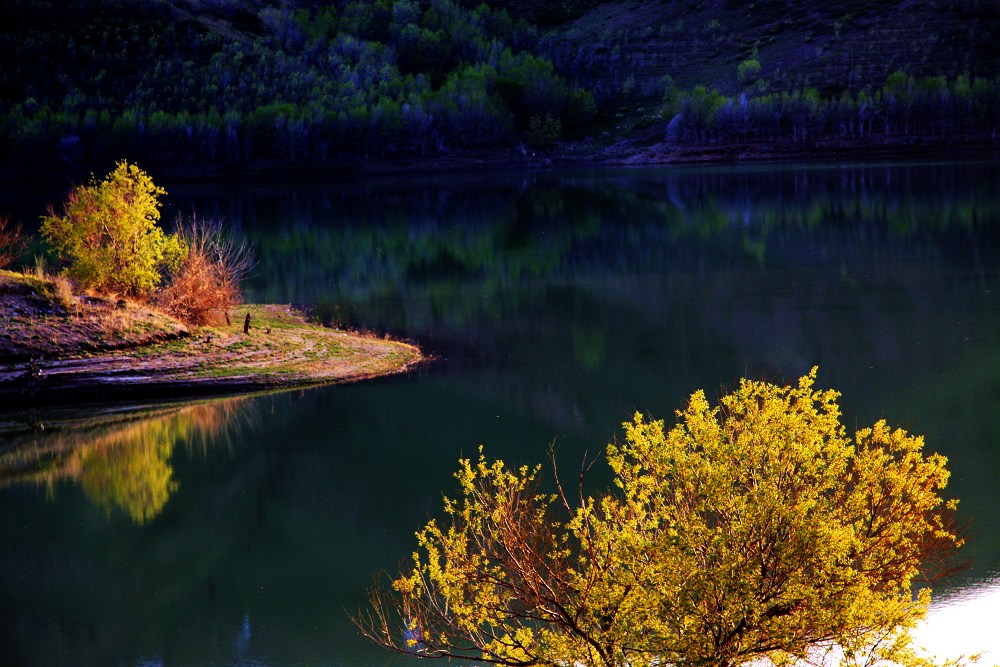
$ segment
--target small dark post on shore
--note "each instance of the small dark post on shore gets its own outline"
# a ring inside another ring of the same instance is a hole
[[[249,311],[245,316],[243,331],[245,335],[249,333],[251,317]]]

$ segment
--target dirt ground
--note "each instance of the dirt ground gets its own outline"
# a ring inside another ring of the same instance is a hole
[[[326,328],[308,323],[302,314],[287,306],[246,304],[229,312],[230,323],[191,329],[156,311],[137,304],[84,297],[53,298],[14,283],[9,275],[0,274],[0,403],[55,402],[78,399],[90,400],[114,396],[165,396],[173,398],[353,381],[407,371],[426,359],[415,345],[371,335]],[[244,334],[246,314],[250,315],[250,329]]]

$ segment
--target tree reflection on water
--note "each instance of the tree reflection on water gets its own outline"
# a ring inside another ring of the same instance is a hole
[[[170,460],[176,446],[205,447],[208,440],[223,441],[227,427],[242,411],[243,400],[230,400],[167,406],[125,414],[118,412],[91,417],[65,416],[0,423],[0,432],[9,443],[0,454],[0,488],[14,484],[45,485],[50,498],[54,498],[57,481],[70,480],[79,484],[87,498],[110,516],[113,510],[123,511],[137,524],[142,524],[158,516],[178,487]]]
[[[177,485],[173,478],[173,469],[169,462],[176,441],[174,432],[178,419],[172,418],[132,427],[114,436],[107,446],[91,449],[83,456],[79,480],[87,497],[110,513],[114,506],[127,512],[135,523],[141,524],[159,514]]]

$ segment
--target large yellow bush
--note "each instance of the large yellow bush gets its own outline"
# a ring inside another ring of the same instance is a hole
[[[129,296],[142,296],[148,294],[161,282],[163,271],[178,264],[185,256],[185,248],[176,235],[167,234],[158,225],[160,203],[158,197],[167,193],[155,184],[149,176],[135,165],[123,161],[100,183],[92,177],[88,184],[75,187],[69,194],[60,216],[51,209],[42,219],[41,232],[46,241],[66,264],[67,273],[81,288]]]

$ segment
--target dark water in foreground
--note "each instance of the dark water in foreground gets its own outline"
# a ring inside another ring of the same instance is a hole
[[[666,418],[698,387],[713,395],[745,375],[790,381],[819,364],[819,384],[840,389],[848,425],[882,418],[927,436],[927,447],[950,457],[953,491],[974,523],[971,570],[945,584],[924,638],[945,655],[987,649],[1000,660],[1000,642],[984,623],[1000,616],[1000,514],[995,498],[1000,469],[1000,166],[980,164],[803,167],[551,173],[389,180],[360,184],[195,189],[169,186],[165,218],[194,209],[203,217],[220,216],[255,245],[260,262],[250,299],[308,304],[335,321],[415,339],[442,357],[440,363],[411,376],[338,387],[126,413],[95,408],[68,414],[3,414],[0,421],[33,426],[0,437],[0,665],[383,665],[395,660],[359,639],[346,614],[362,605],[374,572],[404,563],[415,546],[414,531],[439,510],[458,458],[484,444],[488,454],[519,463],[542,462],[552,441],[568,465],[603,448],[636,409]]]

